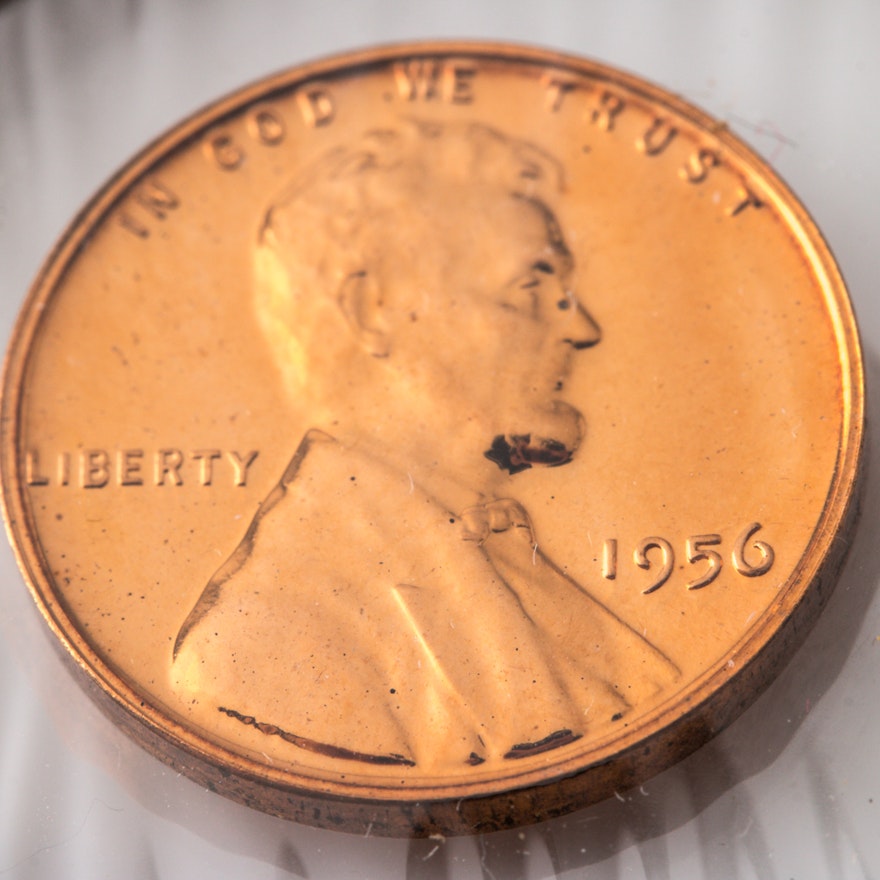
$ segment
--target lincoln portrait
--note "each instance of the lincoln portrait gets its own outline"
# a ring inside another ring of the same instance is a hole
[[[484,125],[406,120],[327,153],[268,198],[253,237],[254,313],[286,393],[304,415],[305,432],[291,437],[291,460],[227,557],[195,599],[176,636],[171,667],[174,686],[182,698],[210,708],[232,730],[245,726],[297,762],[317,753],[349,770],[382,764],[410,774],[471,774],[482,765],[526,760],[611,731],[676,683],[678,669],[669,658],[542,550],[542,535],[517,495],[524,474],[539,468],[561,483],[586,440],[587,417],[565,396],[571,371],[602,339],[557,208],[564,195],[564,170],[549,152]]]

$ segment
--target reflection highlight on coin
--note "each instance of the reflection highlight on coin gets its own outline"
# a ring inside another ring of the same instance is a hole
[[[233,798],[303,822],[395,834],[462,833],[533,821],[609,796],[689,752],[736,715],[787,657],[821,606],[847,544],[860,468],[863,399],[859,345],[845,290],[824,244],[803,210],[760,160],[700,112],[633,78],[584,61],[522,48],[407,46],[324,62],[262,82],[199,114],[146,151],[98,196],[49,260],[20,319],[5,376],[4,495],[8,527],[38,604],[109,712],[159,757]]]

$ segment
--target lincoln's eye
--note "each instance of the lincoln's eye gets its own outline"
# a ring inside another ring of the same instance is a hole
[[[548,274],[554,274],[555,270],[553,265],[543,260],[539,260],[532,265],[532,268],[543,273]]]
[[[558,309],[563,310],[567,310],[571,307],[571,303],[569,299],[563,298],[558,301],[557,304]]]

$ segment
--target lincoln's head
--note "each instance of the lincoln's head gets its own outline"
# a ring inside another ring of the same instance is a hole
[[[420,447],[446,448],[450,457],[475,449],[484,466],[514,472],[536,463],[561,464],[568,460],[581,439],[581,415],[561,398],[573,355],[598,341],[600,333],[575,290],[575,263],[551,205],[563,187],[559,163],[537,147],[478,124],[437,124],[406,122],[394,129],[369,132],[360,143],[329,153],[274,198],[263,215],[256,248],[256,307],[259,320],[289,391],[308,409],[314,426],[365,434],[385,441],[411,432]]]

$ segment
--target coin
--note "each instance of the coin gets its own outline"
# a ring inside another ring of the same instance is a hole
[[[426,43],[358,53],[278,74],[202,111],[146,149],[102,190],[66,232],[35,283],[13,336],[4,379],[2,452],[7,529],[37,604],[93,698],[144,747],[207,786],[265,811],[325,827],[389,834],[474,833],[547,818],[631,787],[694,749],[748,705],[799,643],[832,588],[856,516],[863,436],[862,364],[855,324],[840,274],[807,213],[767,167],[720,124],[656,87],[589,61],[519,47]]]

